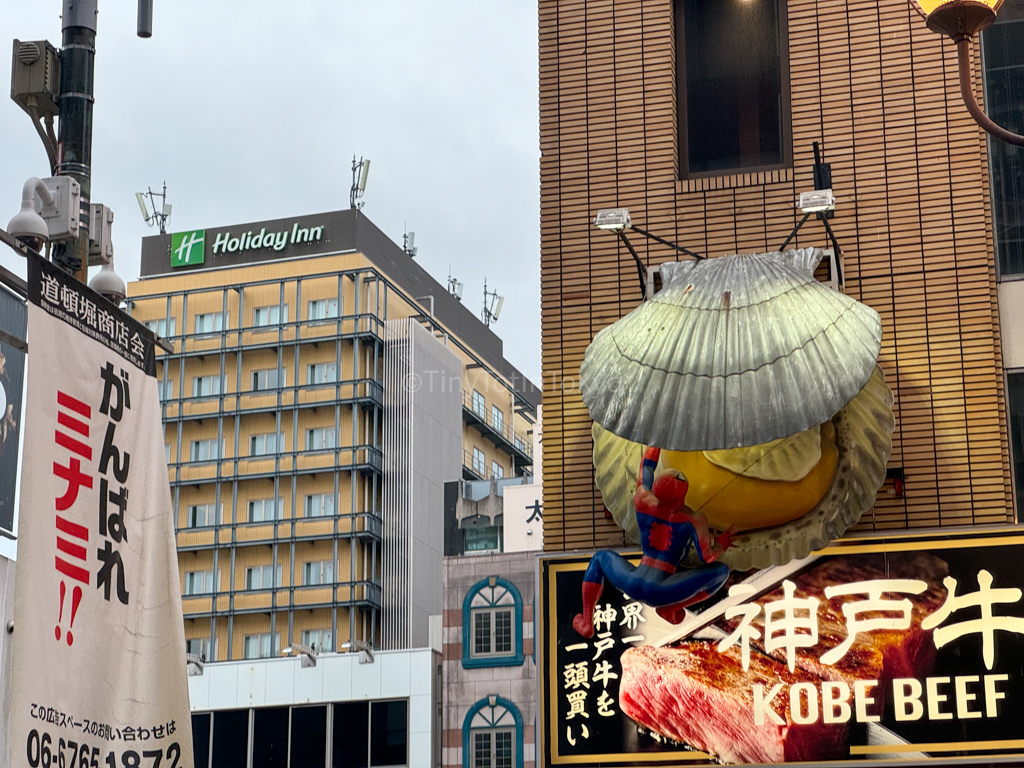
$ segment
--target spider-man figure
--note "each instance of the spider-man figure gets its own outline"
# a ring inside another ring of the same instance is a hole
[[[580,635],[588,638],[594,636],[593,613],[602,592],[605,579],[631,597],[657,608],[659,615],[675,624],[683,620],[686,607],[705,599],[722,587],[730,573],[727,565],[715,561],[734,542],[731,530],[716,535],[713,544],[705,516],[685,506],[688,483],[677,470],[666,470],[654,477],[661,449],[652,447],[645,450],[634,500],[643,556],[638,566],[634,566],[617,553],[607,550],[598,551],[592,558],[585,574],[582,589],[583,611],[574,617],[573,626]],[[702,566],[677,572],[679,562],[693,543]]]

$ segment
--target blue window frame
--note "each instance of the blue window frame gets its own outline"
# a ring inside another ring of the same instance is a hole
[[[463,603],[463,668],[506,666],[521,666],[524,660],[522,630],[523,615],[521,594],[512,583],[500,577],[490,576],[475,584],[467,593]]]
[[[463,768],[523,768],[523,723],[521,715],[513,703],[499,696],[491,696],[472,705],[463,722]]]

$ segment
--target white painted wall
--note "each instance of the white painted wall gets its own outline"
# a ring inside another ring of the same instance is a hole
[[[998,283],[998,300],[1003,363],[1004,369],[1024,369],[1024,280],[1014,280]]]
[[[407,651],[378,651],[374,662],[361,664],[358,653],[325,654],[318,657],[316,667],[302,668],[298,657],[222,662],[207,664],[202,675],[189,677],[190,706],[193,712],[352,701],[408,698],[409,704],[409,768],[432,768],[432,731],[435,707],[432,684],[440,657],[429,648]]]
[[[533,484],[522,486],[508,486],[503,489],[503,552],[540,551],[543,547],[543,522],[541,518],[527,522],[533,514],[534,504],[539,503],[543,515],[542,418],[542,410],[538,407],[537,420],[533,430]]]

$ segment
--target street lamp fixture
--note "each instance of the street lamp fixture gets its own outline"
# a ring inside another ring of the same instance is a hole
[[[1024,136],[1016,134],[998,125],[988,117],[978,103],[972,87],[971,76],[970,41],[973,36],[991,25],[1003,0],[911,0],[912,5],[925,17],[928,29],[947,35],[955,42],[957,49],[960,87],[963,100],[970,114],[981,127],[997,139],[1016,146],[1024,146]]]
[[[340,649],[344,651],[350,651],[354,650],[360,652],[359,663],[374,663],[374,651],[372,645],[363,641],[356,639],[352,639],[341,644]]]
[[[316,652],[310,647],[297,643],[293,643],[282,650],[282,654],[286,656],[300,656],[300,668],[316,667],[317,656]]]

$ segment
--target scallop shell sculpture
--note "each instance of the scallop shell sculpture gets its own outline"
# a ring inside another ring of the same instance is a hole
[[[887,462],[891,452],[894,419],[892,411],[893,396],[881,369],[876,367],[867,384],[831,420],[835,428],[839,457],[832,481],[824,496],[813,509],[794,521],[741,534],[720,559],[733,569],[742,571],[785,563],[806,556],[844,534],[875,502],[877,491],[885,479]],[[595,477],[606,507],[631,543],[640,543],[633,503],[633,498],[644,445],[617,436],[595,423],[593,427]]]
[[[625,317],[598,333],[586,352],[581,369],[580,392],[593,420],[614,434],[631,441],[677,451],[718,450],[761,444],[806,430],[831,418],[865,386],[874,371],[881,343],[881,320],[873,309],[816,281],[814,271],[825,252],[819,248],[662,264],[664,288]]]

